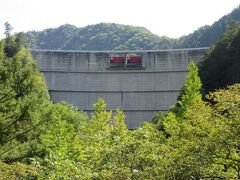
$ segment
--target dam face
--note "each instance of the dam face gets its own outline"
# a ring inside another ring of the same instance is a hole
[[[196,49],[187,49],[156,51],[135,51],[113,52],[99,52],[69,51],[33,50],[32,51],[33,58],[38,62],[40,69],[44,76],[48,85],[51,98],[53,102],[65,101],[88,113],[93,111],[92,104],[96,103],[99,97],[103,97],[108,106],[108,110],[116,109],[118,107],[122,108],[126,116],[126,124],[129,129],[135,129],[139,127],[143,121],[150,121],[155,113],[159,111],[167,111],[171,105],[175,104],[178,96],[183,85],[187,72],[187,67],[190,61],[199,62],[207,49],[205,48],[198,48]],[[119,68],[111,67],[109,57],[118,54],[125,56],[130,53],[138,54],[141,58],[142,62],[140,67],[129,67],[124,66]]]

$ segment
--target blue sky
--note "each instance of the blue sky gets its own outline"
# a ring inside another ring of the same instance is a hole
[[[0,37],[4,36],[3,35],[4,28],[3,24],[7,21],[14,27],[14,32],[34,30],[41,30],[52,27],[53,28],[67,23],[72,24],[78,27],[83,27],[87,25],[100,23],[101,22],[110,22],[145,27],[154,33],[161,36],[164,35],[171,37],[179,37],[190,33],[204,25],[210,25],[224,15],[231,12],[235,8],[239,6],[240,2],[239,0],[162,0],[1,0],[0,5]]]

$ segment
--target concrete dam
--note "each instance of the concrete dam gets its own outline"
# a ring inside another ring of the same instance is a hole
[[[171,105],[175,104],[178,96],[183,85],[187,72],[187,67],[190,61],[199,62],[206,51],[206,48],[196,48],[192,49],[186,49],[146,51],[73,51],[36,50],[32,50],[33,58],[38,62],[40,69],[44,76],[48,86],[50,95],[53,102],[65,101],[88,113],[93,111],[92,104],[96,103],[99,97],[104,98],[109,110],[115,109],[119,107],[123,110],[126,115],[126,124],[129,129],[135,129],[139,127],[143,121],[150,121],[155,113],[159,111],[167,111]],[[111,56],[127,57],[128,54],[137,54],[141,61],[137,66],[130,66],[125,62],[118,67],[112,66]]]

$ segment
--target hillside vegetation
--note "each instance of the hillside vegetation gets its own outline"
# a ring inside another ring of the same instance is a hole
[[[240,23],[235,23],[230,26],[224,34],[220,37],[215,46],[210,47],[207,53],[204,57],[202,62],[200,65],[200,76],[203,82],[203,88],[207,94],[208,93],[220,88],[224,88],[228,86],[228,85],[232,85],[236,83],[240,83]]]
[[[57,28],[52,28],[41,31],[32,31],[25,33],[25,42],[28,47],[36,49],[46,49],[69,50],[145,50],[169,49],[176,48],[183,48],[206,47],[216,43],[218,37],[226,31],[228,25],[232,23],[240,20],[240,7],[238,7],[229,14],[223,17],[210,26],[204,26],[190,34],[177,39],[170,38],[165,36],[161,37],[152,33],[144,27],[139,27],[109,23],[102,23],[94,25],[90,25],[82,28],[78,28],[71,25],[63,25]]]
[[[102,24],[90,25],[83,28],[77,28],[73,26],[69,25],[64,25],[54,29],[47,29],[43,31],[39,32],[28,32],[26,35],[26,40],[27,46],[32,48],[45,49],[54,49],[77,50],[125,50],[129,49],[133,50],[152,49],[167,49],[172,47],[172,39],[165,37],[160,37],[151,33],[150,31],[143,27],[139,27],[129,26],[111,23],[112,24],[100,23]]]

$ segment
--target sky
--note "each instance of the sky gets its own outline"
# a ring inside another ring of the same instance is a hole
[[[210,25],[223,16],[231,12],[232,10],[240,5],[240,0],[0,0],[0,37],[3,37],[4,28],[4,24],[7,20],[13,27],[15,32],[35,30],[39,31],[48,28],[54,28],[64,24],[71,24],[78,27],[82,27],[103,22],[106,23],[115,23],[145,27],[155,34],[161,36],[165,35],[174,38],[189,34],[203,25]]]

